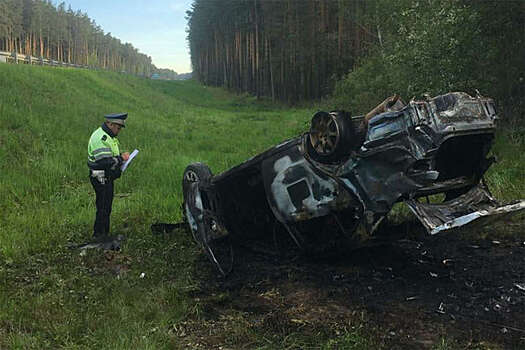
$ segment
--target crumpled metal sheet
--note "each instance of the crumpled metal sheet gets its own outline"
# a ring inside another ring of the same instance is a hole
[[[525,200],[520,201],[504,205],[500,205],[485,189],[480,186],[476,186],[468,192],[450,201],[439,204],[428,204],[419,202],[416,200],[407,200],[406,203],[423,224],[429,233],[433,235],[474,223],[479,224],[486,224],[493,221],[502,219],[503,216],[515,214],[525,209]]]

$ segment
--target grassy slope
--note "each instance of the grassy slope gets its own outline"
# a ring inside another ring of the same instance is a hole
[[[113,73],[23,66],[0,65],[0,306],[0,347],[65,347],[151,348],[183,346],[169,329],[190,314],[199,315],[199,303],[184,292],[193,289],[192,263],[198,253],[186,236],[169,242],[152,237],[148,226],[155,221],[174,222],[180,219],[181,175],[185,166],[194,161],[207,162],[216,174],[304,129],[313,110],[287,109],[258,102],[249,97],[232,95],[217,89],[204,88],[193,82],[173,82],[151,81]],[[87,178],[86,157],[88,136],[102,121],[103,113],[127,111],[130,115],[128,126],[118,138],[127,149],[139,148],[140,153],[136,161],[117,183],[112,219],[112,232],[125,234],[129,239],[123,253],[114,256],[92,251],[85,258],[63,247],[69,242],[83,242],[90,236],[94,209],[94,195]],[[491,173],[489,180],[496,194],[507,199],[525,196],[524,181],[515,181],[525,170],[524,141],[518,137],[514,142],[502,137],[494,149],[506,157]],[[250,338],[249,342],[278,348],[259,336],[239,328],[234,334]],[[125,278],[117,279],[111,270],[120,267],[129,270]],[[359,344],[350,333],[348,344]],[[314,341],[337,344],[322,338]],[[143,279],[137,278],[143,271],[147,276]]]
[[[151,81],[113,73],[23,66],[0,65],[0,306],[0,347],[65,347],[154,348],[180,346],[170,327],[190,313],[198,313],[199,303],[184,295],[194,284],[190,266],[198,253],[187,237],[167,242],[151,235],[149,227],[152,222],[175,222],[180,219],[181,175],[186,165],[194,161],[205,161],[217,173],[232,166],[303,129],[308,116],[306,112],[261,104],[246,96],[234,96],[217,89],[204,88],[193,82],[173,82]],[[94,213],[94,194],[86,176],[87,141],[92,131],[101,124],[104,113],[129,111],[128,127],[119,136],[123,147],[140,149],[139,157],[118,182],[112,217],[112,232],[126,234],[128,241],[124,252],[115,256],[91,251],[84,258],[65,248],[68,242],[83,242],[90,238]],[[117,279],[112,271],[117,268],[129,270],[124,279]],[[143,272],[146,278],[137,277]]]
[[[187,237],[179,237],[174,242],[152,236],[148,227],[154,222],[175,222],[180,219],[181,175],[186,165],[194,161],[205,161],[216,174],[234,165],[303,129],[309,112],[256,103],[251,97],[231,95],[220,90],[204,88],[193,82],[173,82],[151,81],[113,73],[23,66],[0,65],[0,301],[0,348],[21,347],[65,347],[150,348],[181,346],[171,327],[189,314],[199,314],[199,303],[185,294],[194,287],[192,268],[194,258],[199,255]],[[102,114],[129,111],[128,127],[118,137],[127,149],[139,148],[141,154],[118,182],[113,210],[112,232],[124,234],[129,238],[123,253],[112,256],[91,250],[85,258],[64,247],[70,242],[84,242],[90,237],[94,212],[94,195],[87,178],[86,156],[89,134],[102,123]],[[113,269],[129,270],[122,279],[116,279]],[[143,271],[146,277],[142,279],[138,277]]]
[[[155,220],[174,221],[179,218],[181,172],[188,163],[199,160],[210,164],[214,172],[223,170],[285,137],[293,136],[301,123],[299,118],[306,118],[301,112],[272,109],[251,103],[251,99],[234,98],[218,90],[205,89],[191,82],[171,82],[149,81],[117,74],[3,65],[0,72],[0,84],[2,91],[0,102],[1,182],[2,211],[4,222],[0,243],[2,254],[13,257],[40,251],[43,247],[62,243],[67,239],[87,237],[91,228],[86,221],[92,216],[91,187],[87,180],[86,156],[88,135],[103,122],[102,115],[110,112],[129,111],[129,126],[119,136],[122,145],[130,149],[137,148],[141,151],[136,162],[118,183],[117,192],[130,193],[129,197],[117,200],[114,206],[114,231],[124,231],[123,220],[134,222],[134,231],[139,224],[141,228]]]

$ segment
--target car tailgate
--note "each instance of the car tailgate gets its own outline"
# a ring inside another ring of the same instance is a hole
[[[434,234],[443,232],[469,224],[486,224],[493,221],[500,220],[509,215],[517,213],[525,209],[525,200],[517,201],[503,205],[499,204],[487,191],[479,185],[473,188],[466,193],[452,200],[437,204],[422,203],[416,200],[406,200],[407,204],[422,223],[430,234]]]

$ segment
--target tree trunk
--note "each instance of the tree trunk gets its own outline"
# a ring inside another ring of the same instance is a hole
[[[268,40],[269,39],[266,39],[267,43],[267,49],[269,60],[269,67],[270,81],[271,93],[272,101],[275,101],[275,90],[273,74],[272,57],[271,45],[270,44]]]
[[[342,55],[343,45],[343,37],[344,33],[343,18],[344,20],[343,13],[343,5],[342,0],[339,0],[338,17],[338,55],[340,56]]]

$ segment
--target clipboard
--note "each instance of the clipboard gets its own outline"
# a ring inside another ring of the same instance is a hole
[[[139,151],[136,148],[130,155],[127,161],[124,162],[121,167],[121,171],[124,172],[129,165],[137,154],[138,154]]]

